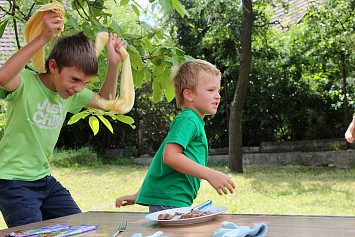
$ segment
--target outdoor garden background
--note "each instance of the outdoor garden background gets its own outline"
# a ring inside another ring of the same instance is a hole
[[[342,139],[355,111],[354,98],[354,14],[355,0],[293,1],[161,0],[138,1],[120,0],[103,1],[76,0],[68,1],[62,0],[67,12],[63,35],[83,31],[94,40],[97,33],[101,31],[115,32],[128,43],[136,92],[136,100],[133,110],[123,117],[96,110],[84,110],[78,115],[68,115],[51,162],[53,175],[67,187],[83,211],[99,210],[116,211],[148,211],[146,207],[134,206],[115,209],[114,204],[116,197],[137,192],[149,166],[136,165],[134,161],[136,157],[152,157],[167,133],[171,120],[181,111],[175,106],[174,94],[170,80],[171,68],[188,59],[200,58],[215,64],[222,72],[221,104],[216,115],[205,119],[210,149],[226,149],[229,159],[221,163],[209,165],[230,175],[237,186],[234,194],[219,196],[204,180],[195,205],[210,198],[214,204],[228,207],[228,213],[244,213],[298,215],[355,215],[355,172],[354,163],[338,168],[327,164],[320,166],[307,166],[303,164],[263,166],[259,165],[243,165],[242,159],[243,147],[261,147],[262,142],[333,141]],[[23,34],[24,25],[40,4],[51,2],[46,0],[30,1],[1,0],[0,5],[0,64],[2,65],[10,55],[25,44]],[[107,51],[99,56],[100,67],[99,74],[88,87],[96,91],[105,76]],[[6,101],[0,100],[0,139],[3,134],[6,121]],[[340,150],[353,151],[353,147],[344,142],[345,146],[333,145],[334,156],[341,158]],[[243,74],[244,67],[249,67],[251,73]],[[0,229],[7,227],[1,218]],[[242,45],[250,43],[250,52]],[[248,7],[253,7],[248,19]],[[235,124],[242,129],[234,131]],[[34,69],[30,62],[27,67]]]

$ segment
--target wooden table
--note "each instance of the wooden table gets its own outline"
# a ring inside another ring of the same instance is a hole
[[[54,224],[59,224],[78,225],[82,224],[93,225],[99,225],[98,229],[93,232],[74,236],[97,236],[110,237],[115,231],[121,221],[128,220],[127,231],[118,236],[131,236],[135,233],[141,233],[145,236],[153,235],[157,230],[165,233],[161,236],[174,237],[186,236],[193,237],[197,237],[212,236],[214,231],[220,228],[223,221],[230,221],[242,226],[248,226],[252,227],[256,224],[263,223],[267,224],[268,228],[266,236],[274,236],[290,237],[295,236],[302,237],[331,236],[338,237],[345,236],[343,237],[355,236],[355,216],[347,217],[321,216],[301,216],[279,215],[254,215],[232,214],[222,214],[217,216],[214,220],[202,223],[182,226],[163,226],[156,222],[145,219],[145,215],[149,213],[139,212],[87,212],[83,213],[45,221],[7,229],[0,230],[0,237],[12,231],[44,226]]]

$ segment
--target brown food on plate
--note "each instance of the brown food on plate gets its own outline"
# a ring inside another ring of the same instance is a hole
[[[186,219],[198,217],[210,215],[213,213],[210,211],[204,211],[206,212],[198,211],[192,211],[194,212],[185,213],[175,212],[174,214],[164,213],[163,213],[158,216],[158,220],[170,220],[176,216],[179,215],[181,215],[180,219]]]
[[[201,212],[203,211],[194,211],[194,212],[183,214],[181,217],[181,219],[185,219],[198,217],[210,215],[213,213],[210,211]]]

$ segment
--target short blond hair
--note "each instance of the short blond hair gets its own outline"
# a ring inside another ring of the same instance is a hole
[[[221,73],[219,69],[214,65],[206,61],[198,59],[190,60],[184,62],[178,67],[172,67],[172,81],[174,88],[177,107],[184,108],[184,100],[183,91],[186,89],[193,90],[194,92],[199,82],[201,73],[205,72],[205,73],[220,77]]]

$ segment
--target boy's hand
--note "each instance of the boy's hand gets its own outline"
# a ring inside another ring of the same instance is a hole
[[[354,141],[354,137],[352,135],[350,131],[347,131],[345,134],[345,139],[346,137],[347,142],[352,143]]]
[[[110,38],[108,42],[108,50],[109,62],[113,63],[114,65],[118,65],[122,58],[121,53],[120,55],[119,50],[122,46],[126,48],[127,48],[127,46],[122,39],[115,34],[111,33],[110,34]]]
[[[233,189],[235,189],[235,185],[231,178],[223,173],[218,171],[212,170],[213,171],[209,174],[209,178],[207,180],[214,189],[221,195],[226,194],[228,193],[227,189],[231,192],[229,193],[233,193]]]
[[[134,195],[127,195],[120,197],[116,199],[116,207],[118,208],[122,206],[133,205],[134,205],[137,197]]]
[[[349,126],[345,134],[345,137],[348,142],[351,143],[355,140],[355,118],[353,118],[353,120],[351,124]]]
[[[45,11],[43,15],[43,25],[42,32],[40,36],[44,39],[45,42],[49,42],[54,38],[56,31],[54,30],[56,30],[60,31],[62,28],[64,19],[61,18],[59,14],[52,11]]]

